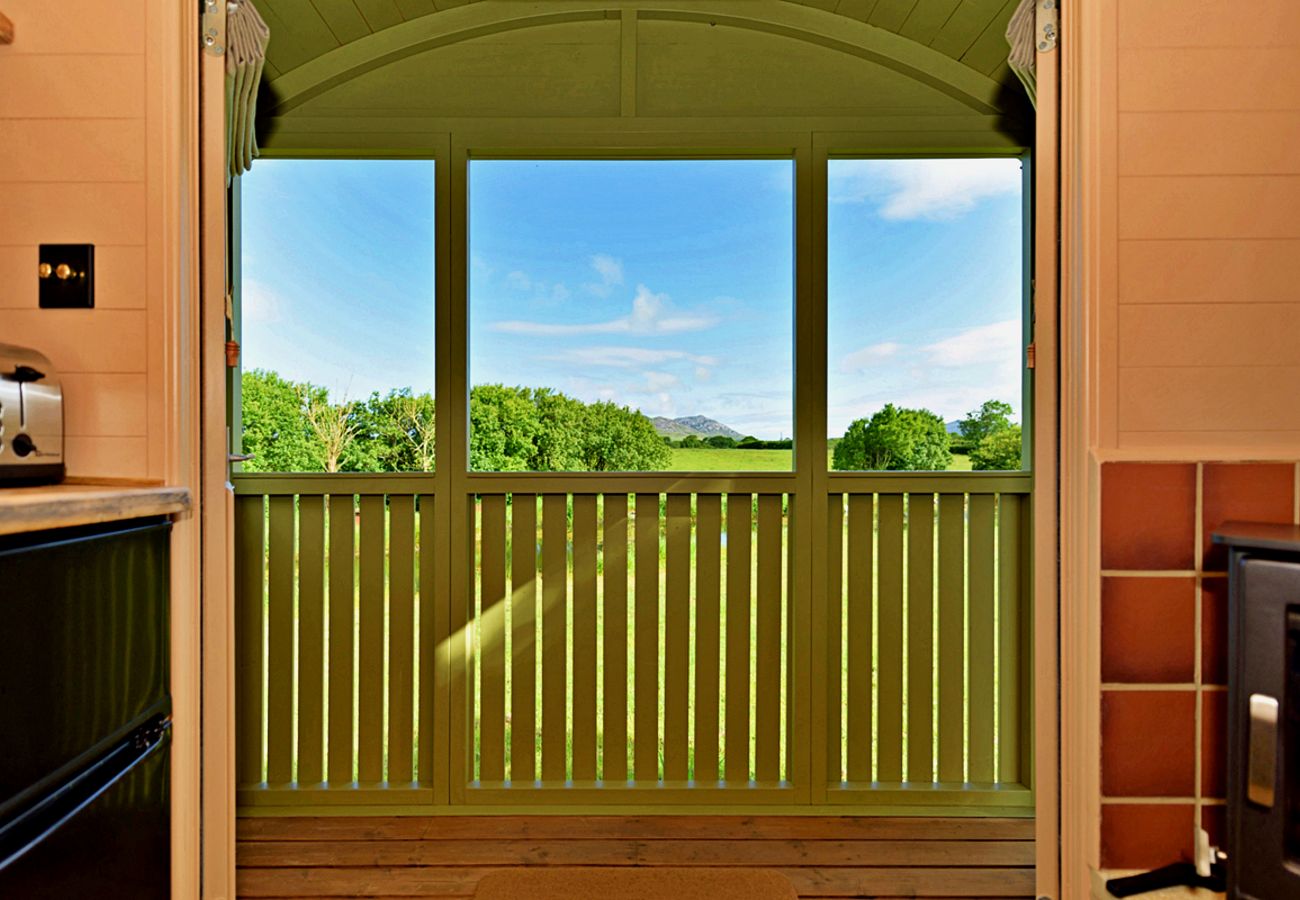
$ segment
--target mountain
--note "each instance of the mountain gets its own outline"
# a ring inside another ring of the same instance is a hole
[[[694,435],[704,438],[716,435],[724,435],[738,440],[744,436],[733,429],[705,416],[697,415],[672,419],[660,416],[652,419],[653,425],[658,434],[676,439],[688,435]]]
[[[946,430],[948,434],[960,434],[960,427],[962,420],[955,420],[950,422],[945,423]]]

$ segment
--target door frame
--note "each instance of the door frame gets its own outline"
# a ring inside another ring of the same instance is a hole
[[[203,839],[204,898],[234,896],[234,680],[233,601],[231,595],[231,490],[227,475],[225,339],[227,276],[224,142],[224,61],[204,54],[201,69],[203,159],[193,159],[202,188],[202,205],[197,217],[202,251],[202,447],[203,594]],[[1063,491],[1059,453],[1060,355],[1058,351],[1058,248],[1059,242],[1058,53],[1038,53],[1038,111],[1034,174],[1034,343],[1037,358],[1033,400],[1034,446],[1034,684],[1034,741],[1038,895],[1060,897],[1060,771],[1058,701],[1058,552],[1064,552],[1063,529],[1058,529],[1058,489]],[[442,233],[464,199],[451,190],[450,167],[439,165],[437,217]],[[448,253],[453,278],[440,280],[436,291],[451,291],[465,260],[440,241],[437,253]],[[434,365],[453,368],[438,379],[443,391],[451,390],[458,359],[440,351]],[[457,304],[439,303],[437,330],[449,336]],[[439,466],[439,492],[451,497],[453,465]],[[463,365],[467,348],[460,349],[459,385],[468,376]],[[450,162],[456,157],[446,145],[439,154]],[[441,395],[435,400],[441,408],[452,409]],[[573,145],[576,135],[566,135],[561,142]],[[440,459],[451,461],[454,457],[440,451]],[[727,141],[714,132],[714,143]],[[450,517],[450,503],[441,506]]]

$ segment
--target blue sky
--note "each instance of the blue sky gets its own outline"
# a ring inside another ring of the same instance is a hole
[[[585,400],[611,399],[656,416],[706,415],[761,438],[792,433],[793,166],[788,160],[738,161],[474,161],[470,169],[470,380],[554,387]],[[1019,405],[1021,221],[1018,160],[831,161],[829,234],[829,431],[834,435],[887,402],[925,406],[952,420],[992,396]],[[433,390],[433,163],[409,161],[261,161],[243,181],[244,364],[327,386],[336,400],[406,386]]]

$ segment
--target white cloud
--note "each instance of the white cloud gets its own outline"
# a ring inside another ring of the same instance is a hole
[[[694,354],[679,350],[645,348],[621,346],[598,346],[572,349],[545,358],[551,361],[563,362],[584,366],[603,366],[625,368],[662,364],[675,361],[688,361],[702,367],[715,365],[719,362],[716,357]]]
[[[624,278],[622,261],[606,254],[596,254],[589,259],[592,268],[600,278],[600,283],[589,283],[584,286],[586,290],[599,296],[608,296],[613,286],[622,285]]]
[[[895,357],[902,346],[895,342],[882,342],[869,345],[847,354],[841,359],[840,367],[843,372],[856,372],[882,364]]]
[[[973,327],[921,348],[931,365],[947,368],[986,364],[998,365],[1010,361],[1013,366],[1017,364],[1022,338],[1022,322],[1018,319],[1010,319],[985,325]]]
[[[835,203],[852,203],[875,202],[881,218],[893,220],[951,220],[970,212],[981,201],[993,197],[1018,193],[1023,185],[1020,161],[1012,159],[929,159],[925,160],[855,160],[835,161],[830,170],[830,200]]]
[[[710,380],[713,374],[711,370],[703,365],[701,365],[696,368],[694,373],[696,380],[702,382]]]
[[[655,371],[647,371],[643,373],[646,389],[651,392],[662,392],[680,384],[680,379],[676,376],[670,373]]]
[[[535,280],[525,272],[518,270],[513,270],[506,274],[505,282],[508,287],[515,290],[533,295],[534,300],[545,302],[563,302],[570,297],[571,293],[564,283],[558,282],[553,284],[543,281]]]
[[[640,335],[671,334],[703,330],[713,327],[719,321],[714,317],[674,312],[666,294],[655,294],[644,285],[639,285],[629,315],[602,322],[576,324],[510,320],[493,323],[489,328],[498,332],[539,336],[557,336],[591,334],[636,334]]]
[[[922,345],[900,347],[898,352],[908,357],[906,365],[900,360],[873,369],[869,378],[832,379],[828,418],[828,434],[838,435],[852,419],[870,415],[888,403],[911,408],[927,408],[949,421],[960,418],[990,398],[1005,400],[1019,410],[1023,370],[1021,320],[1010,319],[967,328]]]
[[[241,284],[240,309],[242,319],[245,323],[266,324],[274,324],[282,321],[286,304],[278,294],[265,285],[255,280],[245,279]]]

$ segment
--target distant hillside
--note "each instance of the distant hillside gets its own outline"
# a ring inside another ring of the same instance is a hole
[[[960,434],[960,427],[962,420],[955,420],[950,422],[945,423],[946,430],[948,434]]]
[[[653,426],[659,434],[677,439],[689,435],[695,435],[703,438],[718,435],[723,435],[738,440],[744,436],[733,429],[705,416],[696,415],[672,419],[660,416],[652,419]]]

